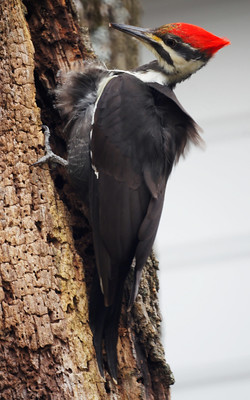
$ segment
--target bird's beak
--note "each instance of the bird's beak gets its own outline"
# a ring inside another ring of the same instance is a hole
[[[152,42],[152,35],[151,30],[138,27],[122,24],[110,23],[108,26],[113,28],[128,34],[144,42]]]

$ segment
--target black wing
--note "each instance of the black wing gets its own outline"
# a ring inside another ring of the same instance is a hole
[[[136,259],[136,267],[137,275],[131,295],[131,302],[135,298],[138,288],[140,273],[150,253],[156,234],[162,210],[166,183],[174,162],[184,150],[189,139],[196,141],[198,136],[194,121],[183,111],[172,91],[162,92],[162,86],[157,84],[147,85],[131,75],[124,74],[111,79],[100,98],[96,109],[91,143],[92,163],[97,172],[92,174],[93,196],[93,228],[95,239],[95,250],[97,261],[97,266],[106,305],[110,305],[114,301],[116,289],[120,287],[120,282],[126,276],[134,255]]]
[[[168,173],[166,169],[173,163],[166,163],[164,140],[160,118],[156,112],[154,99],[149,87],[131,75],[123,74],[112,79],[105,88],[104,92],[100,98],[96,109],[91,142],[92,164],[96,172],[92,174],[92,218],[97,266],[106,306],[111,305],[116,297],[116,292],[120,285],[120,281],[125,279],[134,256],[136,256],[137,265],[141,268],[149,255],[155,236],[161,212],[165,186]]]
[[[196,141],[198,136],[194,121],[183,111],[170,88],[165,92],[157,84],[147,85],[128,73],[112,78],[107,84],[97,104],[94,119],[91,141],[92,168],[91,172],[90,203],[96,261],[100,285],[94,285],[90,305],[90,322],[93,334],[99,368],[102,373],[102,339],[104,338],[109,368],[112,376],[116,379],[116,367],[117,361],[116,348],[118,333],[118,326],[124,281],[135,256],[136,262],[134,281],[129,306],[131,306],[137,294],[142,270],[151,250],[157,231],[162,210],[166,183],[174,162],[184,150],[189,139]]]

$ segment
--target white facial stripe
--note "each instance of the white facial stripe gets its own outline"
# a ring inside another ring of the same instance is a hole
[[[175,50],[168,46],[162,41],[161,43],[164,49],[164,50],[168,52],[174,64],[174,68],[178,74],[179,72],[183,77],[189,75],[193,73],[201,67],[204,63],[203,61],[199,60],[185,60],[185,58],[179,55]],[[183,44],[189,47],[191,47],[185,44]]]
[[[158,52],[152,46],[145,42],[144,41],[144,45],[157,57],[159,63],[164,70],[169,74],[168,81],[169,83],[174,82],[176,83],[186,78],[201,68],[205,63],[201,60],[185,60],[185,58],[178,54],[175,50],[168,46],[159,38],[157,38],[157,42],[169,55],[173,61],[173,65],[170,64],[160,56]],[[191,47],[187,43],[183,43],[184,46]]]
[[[154,47],[146,42],[143,42],[143,43],[155,56],[158,60],[160,65],[169,73],[173,73],[175,70],[174,66],[171,65],[167,63],[168,62],[162,59],[161,58],[159,54],[154,48]],[[163,43],[162,40],[161,43]]]

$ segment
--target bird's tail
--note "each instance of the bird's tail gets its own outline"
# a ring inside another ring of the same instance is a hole
[[[102,376],[104,377],[102,348],[103,342],[106,352],[107,362],[110,374],[114,381],[117,382],[117,351],[118,329],[119,320],[121,311],[123,288],[119,288],[114,302],[111,306],[107,307],[104,304],[104,297],[101,291],[98,277],[94,277],[92,287],[90,298],[89,311],[90,326],[93,334],[93,342],[95,349],[99,370]]]

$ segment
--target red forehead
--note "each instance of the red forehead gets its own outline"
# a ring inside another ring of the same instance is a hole
[[[191,24],[183,23],[175,23],[171,24],[165,25],[159,28],[161,32],[165,31],[165,33],[170,33],[178,36],[185,42],[198,49],[205,51],[212,55],[214,53],[224,46],[230,44],[229,40],[225,38],[220,38],[216,36],[202,28]]]

